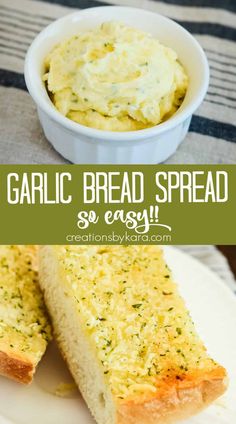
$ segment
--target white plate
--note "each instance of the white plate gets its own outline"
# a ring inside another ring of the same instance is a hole
[[[181,293],[186,301],[199,332],[212,356],[227,368],[230,378],[230,386],[226,394],[214,404],[197,416],[186,421],[185,424],[232,424],[236,422],[236,310],[236,300],[233,294],[217,276],[200,263],[189,256],[172,247],[165,247],[165,253],[167,261],[174,273],[175,278],[179,285]],[[0,424],[84,424],[95,424],[85,404],[77,391],[69,398],[61,398],[51,394],[60,382],[71,382],[70,376],[54,344],[52,344],[49,348],[37,371],[33,384],[27,387],[22,386],[5,378],[0,377]]]

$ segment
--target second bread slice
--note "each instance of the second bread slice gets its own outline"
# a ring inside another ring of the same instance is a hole
[[[30,383],[32,379],[38,363],[42,357],[46,349],[47,343],[51,336],[51,331],[50,326],[44,305],[43,297],[38,284],[38,267],[37,248],[34,246],[16,245],[1,245],[0,248],[0,374],[18,381],[22,383]]]

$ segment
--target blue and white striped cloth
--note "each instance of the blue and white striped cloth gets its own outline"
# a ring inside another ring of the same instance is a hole
[[[210,64],[211,74],[209,90],[203,103],[194,116],[189,133],[177,152],[169,159],[167,163],[236,163],[236,39],[236,0],[110,0],[106,1],[84,0],[0,0],[0,150],[0,163],[65,163],[66,161],[56,153],[44,137],[38,121],[36,111],[32,101],[26,90],[23,74],[24,57],[28,47],[38,32],[55,19],[78,9],[110,4],[134,6],[146,9],[163,14],[177,21],[195,35],[205,50]]]

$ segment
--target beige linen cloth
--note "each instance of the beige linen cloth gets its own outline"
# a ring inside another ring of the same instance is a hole
[[[93,0],[0,0],[0,163],[60,164],[67,163],[51,146],[44,136],[40,126],[34,104],[26,90],[23,75],[24,58],[28,47],[38,32],[55,19],[78,9],[109,4],[115,4],[139,7],[166,15],[180,23],[194,34],[205,50],[211,69],[211,77],[209,89],[204,102],[194,116],[189,133],[177,152],[169,159],[167,163],[224,164],[236,163],[236,51],[235,47],[236,33],[236,0],[111,0],[106,2]]]

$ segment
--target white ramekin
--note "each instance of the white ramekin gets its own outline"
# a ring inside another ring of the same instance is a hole
[[[34,40],[28,51],[25,62],[25,78],[28,89],[37,106],[39,116],[45,135],[59,153],[72,162],[82,164],[133,164],[137,163],[144,164],[153,164],[163,162],[174,153],[178,146],[184,138],[188,130],[192,115],[202,101],[207,90],[209,79],[209,69],[206,57],[202,49],[193,36],[182,27],[171,20],[158,14],[136,8],[113,6],[106,6],[87,9],[70,14],[54,22],[44,29]],[[176,51],[181,62],[187,71],[189,78],[189,86],[183,103],[177,112],[168,120],[154,127],[142,130],[129,132],[115,132],[98,130],[81,125],[65,117],[56,110],[49,97],[42,79],[44,71],[44,60],[49,51],[59,42],[81,31],[93,28],[106,21],[117,20],[150,33],[162,43]]]

